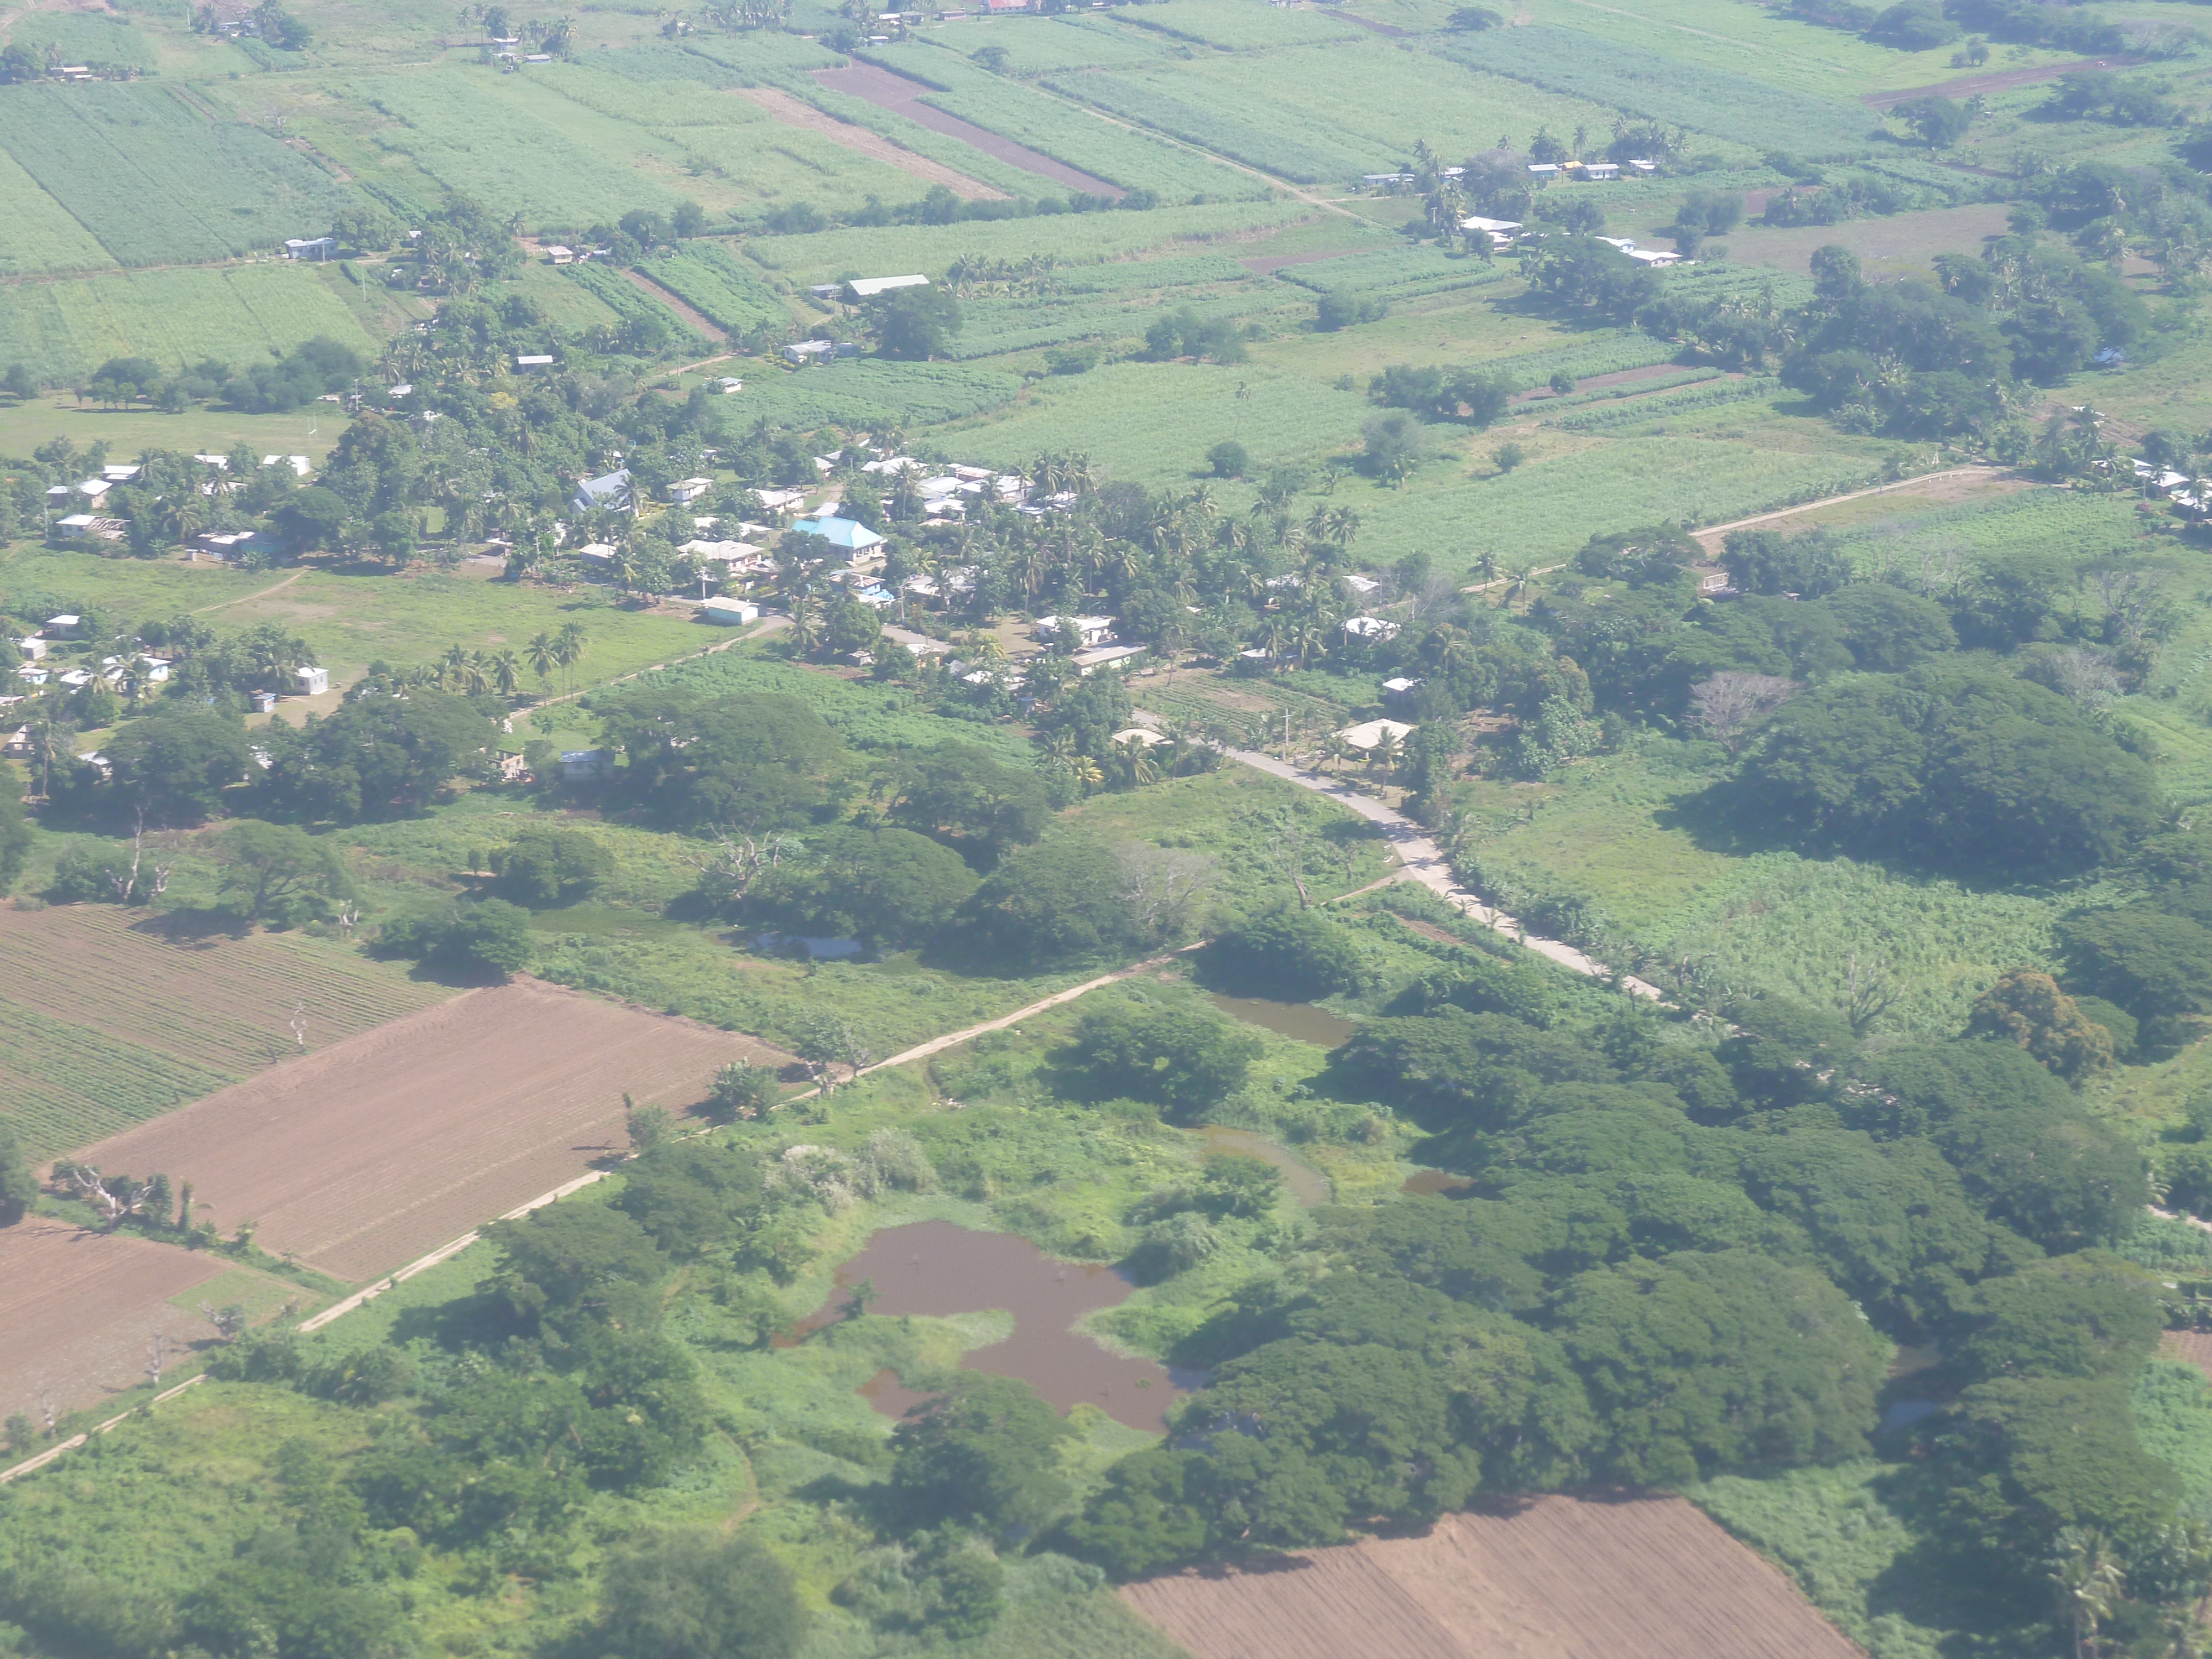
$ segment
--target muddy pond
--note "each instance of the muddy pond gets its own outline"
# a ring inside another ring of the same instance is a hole
[[[1201,1384],[1204,1374],[1115,1354],[1073,1327],[1085,1314],[1121,1304],[1135,1288],[1135,1281],[1109,1265],[1060,1261],[1016,1233],[975,1231],[946,1221],[932,1220],[883,1230],[838,1269],[830,1304],[799,1328],[801,1334],[842,1317],[850,1298],[842,1293],[866,1279],[876,1292],[868,1310],[872,1315],[942,1316],[995,1310],[1010,1310],[1015,1324],[1009,1340],[968,1352],[961,1364],[973,1370],[1026,1381],[1062,1415],[1079,1401],[1091,1403],[1125,1425],[1158,1433],[1165,1428],[1167,1414],[1183,1394]],[[896,1416],[921,1399],[885,1370],[860,1391],[880,1411]]]
[[[1207,999],[1217,1007],[1231,1017],[1295,1040],[1332,1049],[1345,1044],[1356,1031],[1358,1026],[1313,1004],[1284,1002],[1256,998],[1241,998],[1213,994]]]

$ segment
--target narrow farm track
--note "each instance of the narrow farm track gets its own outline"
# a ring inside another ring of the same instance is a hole
[[[1995,482],[2018,477],[2014,468],[1978,464],[1943,470],[1849,492],[1693,531],[1692,535],[1710,550],[1717,547],[1717,538],[1730,532],[1790,518],[1867,497],[1911,490],[1939,481],[1966,477],[1978,477]]]
[[[1395,810],[1337,780],[1251,751],[1231,750],[1227,753],[1239,763],[1328,797],[1382,828],[1396,853],[1407,878],[1421,883],[1486,928],[1519,940],[1532,951],[1577,973],[1596,979],[1613,980],[1613,970],[1566,943],[1529,934],[1517,920],[1457,885],[1446,855],[1416,823]],[[1666,1000],[1661,988],[1632,975],[1620,975],[1618,982],[1632,994],[1656,1001]],[[1158,725],[1156,720],[1139,710],[1136,717]]]
[[[713,343],[727,343],[726,331],[713,324],[687,301],[644,273],[634,269],[625,268],[620,273],[642,293],[676,313],[686,325]]]
[[[250,594],[206,606],[195,608],[190,614],[201,615],[261,599],[290,586],[309,574],[308,568],[302,568],[267,587]]]

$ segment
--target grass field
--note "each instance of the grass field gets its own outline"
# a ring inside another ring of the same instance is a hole
[[[173,368],[211,356],[243,366],[324,335],[374,358],[380,349],[336,289],[337,272],[295,264],[263,263],[215,268],[120,272],[69,282],[26,282],[0,284],[0,364],[21,363],[43,384],[73,384],[113,356],[144,355]],[[204,416],[179,417],[179,422],[221,418]]]

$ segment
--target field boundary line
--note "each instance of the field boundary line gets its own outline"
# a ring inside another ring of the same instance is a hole
[[[1703,538],[1848,501],[1911,488],[1948,478],[1978,476],[1993,478],[2017,475],[2016,468],[1988,464],[1975,464],[1917,475],[1913,477],[1893,481],[1721,524],[1694,528],[1688,532],[1695,538]]]
[[[155,1395],[144,1407],[134,1407],[52,1447],[9,1468],[0,1470],[0,1485],[6,1485],[19,1477],[33,1472],[60,1458],[64,1454],[84,1445],[92,1435],[105,1434],[128,1420],[137,1411],[164,1403],[207,1379],[203,1371]]]

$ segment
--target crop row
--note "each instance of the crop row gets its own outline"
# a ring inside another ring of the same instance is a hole
[[[1771,376],[1754,376],[1717,385],[1703,384],[1677,392],[1638,398],[1617,408],[1595,410],[1545,422],[1564,431],[1589,432],[1635,424],[1716,405],[1773,396],[1780,388],[1780,381]]]
[[[275,246],[287,237],[325,230],[351,195],[309,161],[255,126],[203,120],[173,94],[149,82],[67,88],[38,84],[0,88],[0,146],[123,264],[166,264],[213,260]]]
[[[50,1155],[152,1117],[233,1081],[230,1075],[179,1061],[106,1036],[89,1027],[53,1019],[21,1004],[0,1003],[0,1073],[10,1074],[15,1085],[7,1092],[9,1110],[34,1158]]]
[[[216,269],[115,272],[64,282],[0,284],[0,365],[22,362],[36,378],[51,384],[74,382],[110,356],[136,354],[175,367],[210,356],[234,362],[258,360],[270,347],[282,351],[325,334],[373,356],[375,347],[336,294],[307,266],[264,263]]]
[[[1606,403],[1681,386],[1711,382],[1722,377],[1722,370],[1707,366],[1674,369],[1631,381],[1588,389],[1542,400],[1528,407],[1524,412],[1549,417],[1553,411],[1564,409]]]
[[[665,305],[650,296],[614,268],[599,263],[586,263],[562,267],[562,273],[628,320],[654,317],[682,334],[696,335],[696,331]]]
[[[1534,24],[1452,36],[1432,49],[1460,64],[1597,101],[1642,117],[1733,140],[1758,149],[1774,149],[1821,155],[1864,154],[1872,112],[1850,104],[1782,89],[1753,79],[1577,30]]]
[[[1233,100],[1214,97],[1211,88],[1204,105],[1189,102],[1150,82],[1126,75],[1091,72],[1054,76],[1045,83],[1049,88],[1277,176],[1308,185],[1340,180],[1373,170],[1391,159],[1369,149],[1347,147],[1319,131],[1299,132],[1294,117],[1282,106],[1240,110]]]
[[[1283,269],[1279,274],[1283,280],[1318,293],[1341,290],[1382,299],[1407,299],[1486,284],[1519,274],[1514,267],[1499,262],[1468,258],[1453,258],[1435,249],[1401,247],[1379,249]]]
[[[854,359],[787,373],[772,371],[749,380],[742,395],[717,404],[726,435],[740,435],[761,419],[806,428],[828,423],[869,428],[888,422],[917,426],[959,418],[1011,402],[1020,384],[1011,377],[986,370],[943,363],[898,363],[870,359]]]
[[[724,330],[742,333],[763,325],[782,327],[790,318],[782,299],[719,244],[696,240],[686,244],[675,258],[653,261],[647,271],[653,280],[671,290]]]

